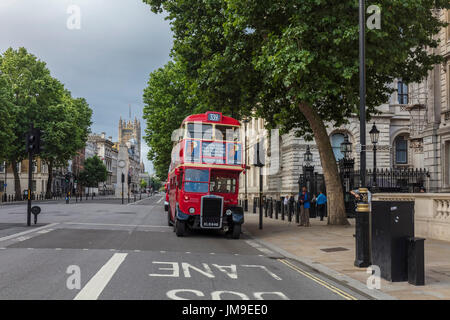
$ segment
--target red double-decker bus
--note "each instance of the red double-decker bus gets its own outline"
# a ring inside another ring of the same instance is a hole
[[[224,116],[219,112],[207,112],[203,114],[189,115],[182,123],[178,136],[178,140],[174,145],[172,152],[172,159],[169,171],[167,186],[168,202],[168,224],[173,226],[177,236],[183,236],[187,229],[223,229],[234,238],[239,238],[244,217],[243,210],[238,204],[239,176],[244,169],[242,161],[242,145],[240,135],[240,122],[230,117]]]

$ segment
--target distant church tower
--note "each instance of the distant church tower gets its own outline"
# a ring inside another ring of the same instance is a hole
[[[133,139],[134,139],[137,145],[137,149],[139,153],[139,157],[140,157],[141,151],[141,128],[140,121],[135,117],[134,121],[128,120],[129,121],[122,120],[122,116],[119,121],[119,144],[125,144],[129,141]]]

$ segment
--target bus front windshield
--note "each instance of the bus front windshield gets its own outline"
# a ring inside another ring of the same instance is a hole
[[[189,192],[206,193],[208,192],[209,176],[209,171],[202,169],[186,169],[185,174],[184,191]]]

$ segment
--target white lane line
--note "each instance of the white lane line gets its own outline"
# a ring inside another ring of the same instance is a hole
[[[156,202],[159,203],[165,198],[161,197],[162,198],[158,201]]]
[[[44,230],[39,231],[36,233],[43,234],[48,233],[54,230],[55,229],[46,229]]]
[[[76,296],[73,300],[97,300],[100,295],[111,279],[119,267],[125,259],[128,253],[115,253],[105,265],[94,275],[84,287]]]
[[[142,199],[135,202],[129,203],[126,205],[133,205],[146,200],[151,199],[149,198],[144,198],[146,199]]]
[[[24,241],[29,239],[32,237],[23,236],[21,236],[14,239],[15,240],[18,242]]]
[[[0,242],[3,241],[9,240],[23,235],[38,231],[44,229],[54,226],[58,225],[60,223],[53,223],[51,224],[37,228],[30,230],[25,231],[15,234],[7,236],[0,238]]]
[[[174,228],[172,227],[166,226],[148,225],[138,225],[120,224],[114,224],[96,223],[86,223],[68,222],[64,222],[64,224],[75,225],[83,225],[102,226],[111,226],[130,227],[134,227],[153,228]]]
[[[248,244],[259,251],[264,253],[268,255],[270,255],[274,254],[274,252],[262,246],[258,243],[254,241],[250,240],[247,240],[246,243]]]

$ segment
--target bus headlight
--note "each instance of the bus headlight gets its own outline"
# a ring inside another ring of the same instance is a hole
[[[191,208],[193,207],[189,208],[189,212],[190,214],[194,214],[195,212],[195,208]]]
[[[226,215],[229,216],[232,214],[232,211],[229,209],[226,210]]]

